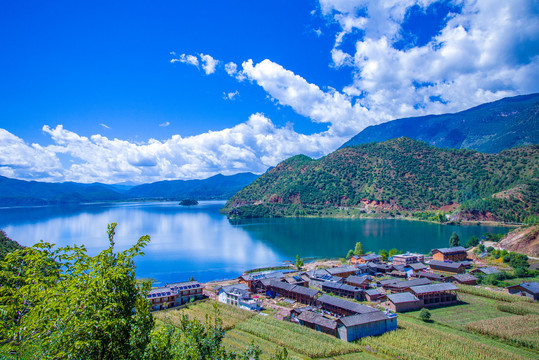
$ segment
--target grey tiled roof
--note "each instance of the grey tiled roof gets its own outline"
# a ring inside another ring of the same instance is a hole
[[[472,272],[480,272],[486,275],[501,273],[496,268],[492,267],[483,267],[481,268],[480,268],[472,270]]]
[[[361,325],[380,321],[384,321],[388,319],[388,317],[385,313],[375,309],[375,312],[361,314],[343,317],[339,319],[339,322],[343,324],[345,327],[349,327]]]
[[[255,280],[259,280],[271,278],[283,278],[286,276],[281,272],[270,272],[268,273],[255,273],[245,274],[240,277],[244,279],[244,280],[249,281]]]
[[[322,288],[324,291],[326,287],[327,288],[331,290],[341,290],[354,292],[357,291],[363,291],[360,288],[345,284],[339,283],[327,282],[322,283]]]
[[[409,267],[413,269],[414,270],[422,270],[427,268],[428,266],[422,263],[414,263],[406,265],[406,267]]]
[[[355,266],[349,265],[346,265],[342,266],[333,268],[329,268],[325,269],[328,273],[332,275],[344,273],[349,272],[357,272],[358,270]]]
[[[369,275],[359,276],[355,275],[351,275],[346,278],[347,283],[348,282],[349,282],[357,284],[361,284],[366,281],[370,281],[370,277]]]
[[[390,294],[386,295],[389,300],[393,303],[395,304],[402,303],[419,301],[419,299],[414,295],[408,292],[404,292],[402,293],[394,294]]]
[[[434,284],[418,286],[411,287],[410,290],[416,294],[422,294],[434,292],[449,291],[458,290],[458,287],[450,283],[436,283],[438,284]]]
[[[450,268],[451,269],[457,269],[465,265],[459,262],[447,262],[436,260],[431,260],[429,263],[429,264],[432,268],[433,264],[434,266]]]
[[[519,287],[519,286],[525,289],[529,292],[533,294],[539,294],[539,283],[535,282],[529,282],[527,283],[525,282],[518,285],[510,286],[507,288]]]
[[[478,280],[477,279],[476,277],[470,274],[454,274],[456,275],[452,275],[451,277],[459,282],[474,281]]]
[[[332,329],[336,329],[337,325],[337,322],[333,320],[327,318],[317,313],[307,310],[302,312],[301,312],[299,316],[297,318],[300,320],[307,322],[312,323],[328,328]]]
[[[432,283],[433,282],[426,278],[418,278],[416,279],[404,281],[400,281],[393,284],[390,284],[390,287],[402,289],[407,288],[414,286],[427,285]]]
[[[448,254],[452,254],[462,252],[466,252],[466,248],[465,248],[461,246],[456,246],[458,247],[443,248],[435,249],[432,251],[437,251],[445,255]]]
[[[319,302],[338,307],[342,309],[357,313],[366,313],[368,312],[379,311],[371,307],[360,304],[324,294],[318,300]]]

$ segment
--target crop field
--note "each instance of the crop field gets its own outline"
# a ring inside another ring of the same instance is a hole
[[[519,303],[500,303],[497,307],[498,310],[518,315],[525,315],[532,314],[539,315],[539,303],[517,302]]]
[[[336,338],[310,329],[296,324],[278,320],[265,316],[257,316],[239,324],[236,328],[266,340],[272,341],[278,344],[301,354],[311,357],[326,357],[354,352],[360,351],[360,347],[356,344],[351,343],[347,343]]]
[[[223,328],[228,330],[232,328],[237,324],[254,316],[255,313],[243,310],[231,305],[221,303],[213,301],[203,301],[196,304],[190,305],[180,309],[173,309],[161,311],[155,313],[155,318],[174,325],[179,321],[179,315],[182,314],[188,315],[190,318],[194,318],[204,322],[209,318],[215,319],[217,317],[221,319]]]
[[[515,353],[477,341],[473,341],[465,337],[434,328],[430,326],[417,324],[400,319],[399,329],[377,337],[370,337],[360,340],[360,344],[368,346],[379,353],[385,355],[390,358],[411,359],[468,359],[472,360],[477,359],[498,359],[502,360],[509,359],[525,359],[528,357],[523,357]]]
[[[502,322],[495,319],[471,322],[465,325],[467,330],[490,336],[496,337],[517,345],[527,347],[532,349],[539,350],[539,315],[527,315],[523,316],[513,316],[505,318]]]
[[[473,295],[459,293],[459,298],[462,302],[461,304],[450,306],[430,309],[431,315],[431,320],[459,329],[462,329],[467,322],[510,316],[512,315],[508,313],[500,310],[496,307],[501,304],[506,304],[513,305],[511,303],[496,301],[492,299]],[[413,312],[409,312],[406,314],[418,318],[419,316],[419,311],[415,311]]]
[[[459,289],[459,295],[463,293],[484,297],[493,299],[494,300],[509,302],[533,302],[529,298],[513,295],[504,292],[488,290],[470,285],[458,284],[457,286]]]
[[[400,314],[398,319],[399,329],[380,336],[362,339],[354,343],[347,343],[333,337],[296,324],[275,319],[271,315],[263,316],[228,305],[209,301],[200,302],[181,309],[161,311],[154,313],[158,327],[163,323],[177,324],[180,314],[186,314],[190,317],[205,321],[206,317],[220,317],[227,332],[222,344],[230,351],[242,352],[252,343],[257,344],[262,351],[261,359],[268,359],[284,346],[291,360],[310,360],[315,359],[336,360],[389,359],[399,358],[404,359],[539,359],[539,316],[535,313],[539,304],[519,301],[510,302],[495,300],[490,296],[478,296],[460,292],[459,296],[464,303],[460,305],[431,309],[432,321],[426,323],[418,319],[418,312]],[[518,316],[524,312],[530,315]]]

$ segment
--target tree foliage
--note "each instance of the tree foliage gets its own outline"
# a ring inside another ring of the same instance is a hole
[[[458,235],[454,232],[453,232],[449,240],[449,246],[451,247],[455,247],[460,246],[460,239]]]
[[[431,314],[429,310],[425,308],[422,308],[419,314],[419,318],[425,322],[430,320],[431,316]]]

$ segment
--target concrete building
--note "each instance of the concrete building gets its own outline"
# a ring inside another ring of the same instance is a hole
[[[239,283],[241,284],[236,284],[225,286],[219,289],[218,296],[218,301],[224,303],[232,305],[247,310],[260,310],[260,301],[255,299],[251,298],[251,294],[247,285],[243,283]]]
[[[419,254],[406,253],[406,254],[393,255],[392,261],[394,265],[408,265],[414,263],[422,263],[424,260],[424,255]]]

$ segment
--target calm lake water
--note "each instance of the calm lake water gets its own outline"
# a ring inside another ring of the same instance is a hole
[[[182,207],[176,202],[143,202],[139,203],[97,204],[68,207],[43,207],[0,209],[0,227],[13,239],[24,245],[31,245],[41,240],[60,245],[85,244],[90,254],[95,254],[108,246],[106,231],[107,223],[118,222],[115,239],[117,250],[123,250],[131,246],[141,235],[151,235],[151,242],[145,249],[145,256],[137,259],[137,276],[154,278],[162,283],[186,280],[192,276],[201,281],[236,277],[248,269],[272,265],[280,265],[283,260],[294,260],[297,253],[302,257],[342,257],[360,240],[366,252],[395,248],[426,253],[433,248],[447,246],[450,235],[455,231],[464,242],[473,235],[479,236],[487,232],[506,233],[509,228],[488,226],[461,226],[441,225],[401,220],[379,219],[257,219],[237,221],[230,221],[218,212],[225,202],[205,202],[193,207]]]

